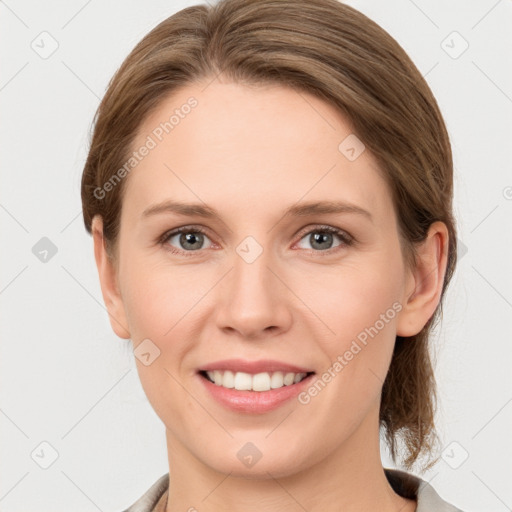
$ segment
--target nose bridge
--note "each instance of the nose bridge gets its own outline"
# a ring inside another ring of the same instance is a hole
[[[232,297],[238,296],[239,300],[252,302],[257,301],[263,301],[268,302],[272,297],[270,280],[275,279],[269,269],[272,265],[272,252],[269,247],[265,247],[261,244],[252,236],[247,236],[235,249],[235,254],[233,260],[233,270],[231,278],[232,282]]]
[[[226,276],[228,281],[223,288],[224,297],[220,301],[222,311],[219,317],[220,323],[219,327],[235,329],[245,336],[256,336],[268,327],[283,327],[289,319],[289,313],[286,306],[286,298],[283,294],[283,288],[271,269],[275,266],[272,249],[263,247],[254,237],[246,237],[235,249],[232,262],[232,271]]]

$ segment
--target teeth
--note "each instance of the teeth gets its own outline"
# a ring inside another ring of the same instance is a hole
[[[281,372],[274,372],[271,378],[270,387],[273,389],[281,387],[284,385],[283,377],[283,373]]]
[[[267,391],[271,389],[275,389],[294,384],[299,382],[306,377],[307,373],[284,373],[279,371],[270,373],[264,372],[252,375],[244,372],[238,372],[213,370],[215,371],[207,371],[208,378],[217,385],[230,389],[234,388],[238,390]]]

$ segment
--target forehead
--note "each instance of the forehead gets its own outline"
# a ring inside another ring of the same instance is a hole
[[[134,151],[144,146],[151,147],[130,172],[124,199],[130,201],[129,209],[141,213],[149,204],[171,198],[196,202],[200,200],[222,210],[251,209],[255,214],[264,205],[268,209],[269,200],[278,207],[290,205],[301,200],[345,200],[382,214],[392,208],[390,194],[371,154],[365,150],[354,160],[352,148],[358,153],[362,148],[350,125],[337,109],[314,96],[282,85],[251,86],[215,81],[189,84],[165,98],[142,124],[133,145]]]

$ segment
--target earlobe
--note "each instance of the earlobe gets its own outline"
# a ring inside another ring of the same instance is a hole
[[[417,264],[414,270],[409,271],[406,289],[404,293],[402,304],[403,308],[397,321],[397,335],[404,337],[414,336],[419,333],[434,313],[438,305],[442,291],[447,262],[448,250],[448,231],[445,224],[439,220],[431,225],[426,239],[417,246]]]
[[[122,299],[118,285],[115,265],[108,256],[103,235],[103,224],[101,216],[97,215],[93,218],[92,225],[92,234],[93,238],[95,259],[98,271],[103,299],[107,310],[112,328],[119,338],[130,339],[130,334],[127,325],[126,316]]]

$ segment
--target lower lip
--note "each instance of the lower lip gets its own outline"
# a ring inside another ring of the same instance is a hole
[[[237,412],[260,414],[271,411],[277,408],[298,395],[303,389],[309,385],[315,374],[311,374],[298,383],[271,390],[259,392],[257,391],[240,391],[233,388],[229,389],[215,384],[202,375],[198,374],[199,379],[217,402],[228,408]]]

